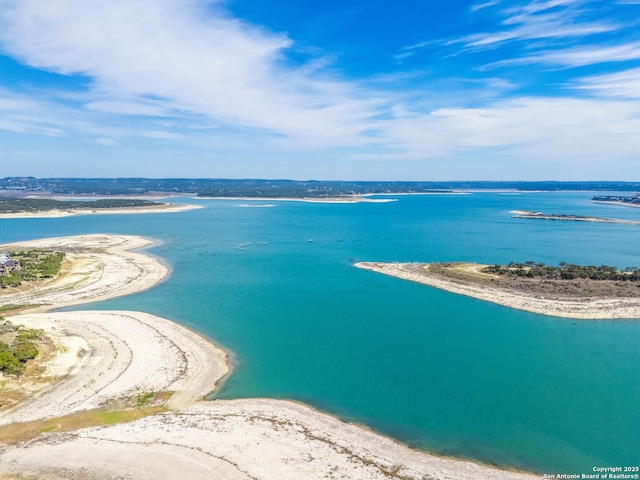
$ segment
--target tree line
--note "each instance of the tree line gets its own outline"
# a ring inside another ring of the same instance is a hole
[[[158,203],[142,199],[105,199],[86,201],[62,201],[49,199],[29,198],[5,198],[0,200],[0,213],[8,213],[37,212],[53,210],[67,210],[71,209],[75,210],[98,209],[121,208],[142,207],[158,205]]]
[[[529,278],[539,278],[561,280],[586,279],[597,280],[622,281],[640,281],[640,269],[635,267],[628,267],[623,270],[619,270],[615,267],[605,265],[597,266],[590,265],[584,266],[560,262],[558,266],[549,266],[544,263],[536,263],[532,261],[528,261],[523,263],[512,262],[505,266],[501,265],[494,265],[486,267],[483,271],[486,273],[515,276]]]

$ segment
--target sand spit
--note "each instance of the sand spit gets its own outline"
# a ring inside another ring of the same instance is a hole
[[[0,245],[0,250],[46,249],[65,252],[67,258],[60,275],[54,279],[42,281],[36,288],[0,290],[0,305],[39,305],[39,311],[112,298],[142,291],[152,287],[168,275],[168,269],[154,257],[130,250],[143,248],[152,244],[150,240],[135,236],[101,235],[82,235],[77,236],[53,238]]]
[[[227,479],[323,479],[327,478],[424,480],[429,479],[532,479],[540,476],[507,471],[416,451],[380,435],[296,403],[266,399],[199,401],[228,371],[225,353],[206,339],[170,321],[141,312],[119,311],[87,311],[79,312],[31,313],[10,317],[11,322],[45,330],[59,347],[58,354],[46,363],[44,375],[52,380],[22,403],[0,413],[0,425],[46,418],[54,418],[74,412],[129,401],[150,392],[172,392],[167,412],[128,423],[82,429],[67,433],[44,433],[30,441],[0,447],[0,478],[87,479],[127,478],[135,480],[153,478]],[[168,272],[154,257],[129,251],[151,243],[141,237],[90,235],[19,243],[19,247],[61,249],[67,252],[70,264],[59,279],[37,286],[36,291],[0,296],[0,305],[18,301],[37,302],[52,308],[141,291],[160,281]]]
[[[454,293],[463,295],[513,308],[550,316],[579,319],[640,319],[640,298],[580,299],[559,297],[555,298],[540,297],[502,288],[496,288],[489,285],[479,285],[452,281],[430,273],[423,265],[412,263],[397,263],[359,262],[354,265],[356,267],[427,285]]]
[[[57,218],[81,215],[85,215],[136,214],[161,213],[174,213],[203,208],[202,206],[196,205],[158,204],[160,205],[122,208],[86,209],[60,209],[35,212],[0,213],[0,219],[17,218]]]
[[[7,318],[14,323],[43,330],[58,346],[60,353],[47,364],[45,375],[53,381],[43,389],[15,408],[0,413],[0,425],[62,416],[82,410],[97,408],[124,399],[132,399],[150,392],[176,392],[168,403],[170,408],[182,408],[205,396],[228,371],[225,353],[200,336],[172,322],[146,313],[123,311],[81,311],[22,315]]]
[[[575,215],[553,214],[546,214],[539,212],[524,210],[512,210],[510,213],[512,214],[512,218],[531,219],[566,221],[575,221],[597,223],[621,224],[630,225],[640,225],[640,221],[606,218]],[[613,202],[600,202],[603,203],[615,203]],[[614,202],[618,204],[623,202]]]

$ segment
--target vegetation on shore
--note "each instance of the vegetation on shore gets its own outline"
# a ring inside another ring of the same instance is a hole
[[[15,287],[19,286],[25,282],[55,277],[59,272],[63,261],[65,257],[65,253],[39,249],[32,249],[34,250],[8,252],[12,260],[20,262],[20,268],[12,271],[9,275],[0,276],[0,288]]]
[[[0,372],[11,375],[22,375],[25,369],[27,361],[37,357],[39,353],[37,342],[43,339],[43,331],[35,329],[25,329],[20,326],[16,326],[0,317],[0,350]]]
[[[600,202],[617,203],[626,204],[634,206],[640,206],[640,195],[636,194],[635,196],[604,196],[606,195],[594,196],[591,201]]]
[[[577,299],[592,298],[631,298],[640,296],[640,271],[636,268],[628,268],[622,271],[610,266],[584,266],[562,263],[557,267],[529,261],[524,263],[511,263],[507,265],[483,265],[468,263],[452,263],[408,264],[407,269],[421,275],[430,275],[458,283],[504,289],[549,298],[573,298]]]
[[[507,266],[495,265],[485,267],[482,271],[486,273],[532,278],[559,279],[563,280],[584,279],[618,281],[640,281],[640,268],[628,267],[621,271],[614,267],[605,265],[597,266],[583,266],[561,262],[557,267],[531,261],[521,263],[511,262]]]
[[[86,201],[66,201],[38,198],[0,198],[0,213],[27,213],[48,211],[55,210],[87,210],[120,208],[143,207],[157,206],[159,203],[141,199],[105,199]]]
[[[32,439],[43,433],[52,432],[69,432],[85,428],[131,422],[150,415],[156,415],[167,411],[163,403],[122,409],[99,408],[77,412],[61,417],[9,424],[0,427],[0,444],[9,445],[27,441]],[[163,402],[167,398],[161,398]]]

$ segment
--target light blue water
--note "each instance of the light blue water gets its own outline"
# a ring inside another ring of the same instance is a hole
[[[590,473],[594,466],[637,465],[640,458],[640,321],[573,321],[520,312],[351,267],[354,260],[389,261],[475,261],[486,263],[533,260],[554,264],[563,261],[582,264],[640,266],[640,226],[512,219],[508,210],[520,209],[640,220],[640,209],[589,203],[590,192],[513,194],[477,193],[462,195],[402,196],[394,203],[337,205],[288,202],[196,201],[208,208],[179,214],[74,217],[48,220],[3,220],[0,224],[0,242],[59,235],[99,232],[146,235],[163,243],[150,251],[172,266],[171,278],[146,293],[91,305],[91,309],[136,309],[164,316],[202,332],[233,352],[237,367],[216,397],[225,398],[264,396],[300,400],[351,421],[363,423],[387,435],[431,451],[547,473]],[[271,208],[239,208],[248,203],[277,205]]]

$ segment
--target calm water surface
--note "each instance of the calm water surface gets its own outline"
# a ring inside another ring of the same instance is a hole
[[[173,268],[169,280],[142,294],[90,305],[98,309],[135,309],[165,316],[209,336],[234,353],[235,370],[216,398],[265,397],[296,399],[430,451],[546,473],[590,473],[594,466],[637,465],[640,458],[640,321],[573,321],[520,312],[351,267],[353,261],[475,261],[485,263],[524,261],[640,266],[640,226],[512,219],[508,211],[518,209],[640,220],[640,209],[589,203],[590,193],[526,193],[515,195],[482,192],[457,195],[401,196],[393,203],[336,205],[289,202],[208,201],[182,200],[205,205],[206,209],[178,214],[73,217],[60,219],[20,219],[0,221],[0,241],[97,232],[144,235],[162,242],[150,251]],[[274,207],[250,208],[238,206],[270,203]]]

